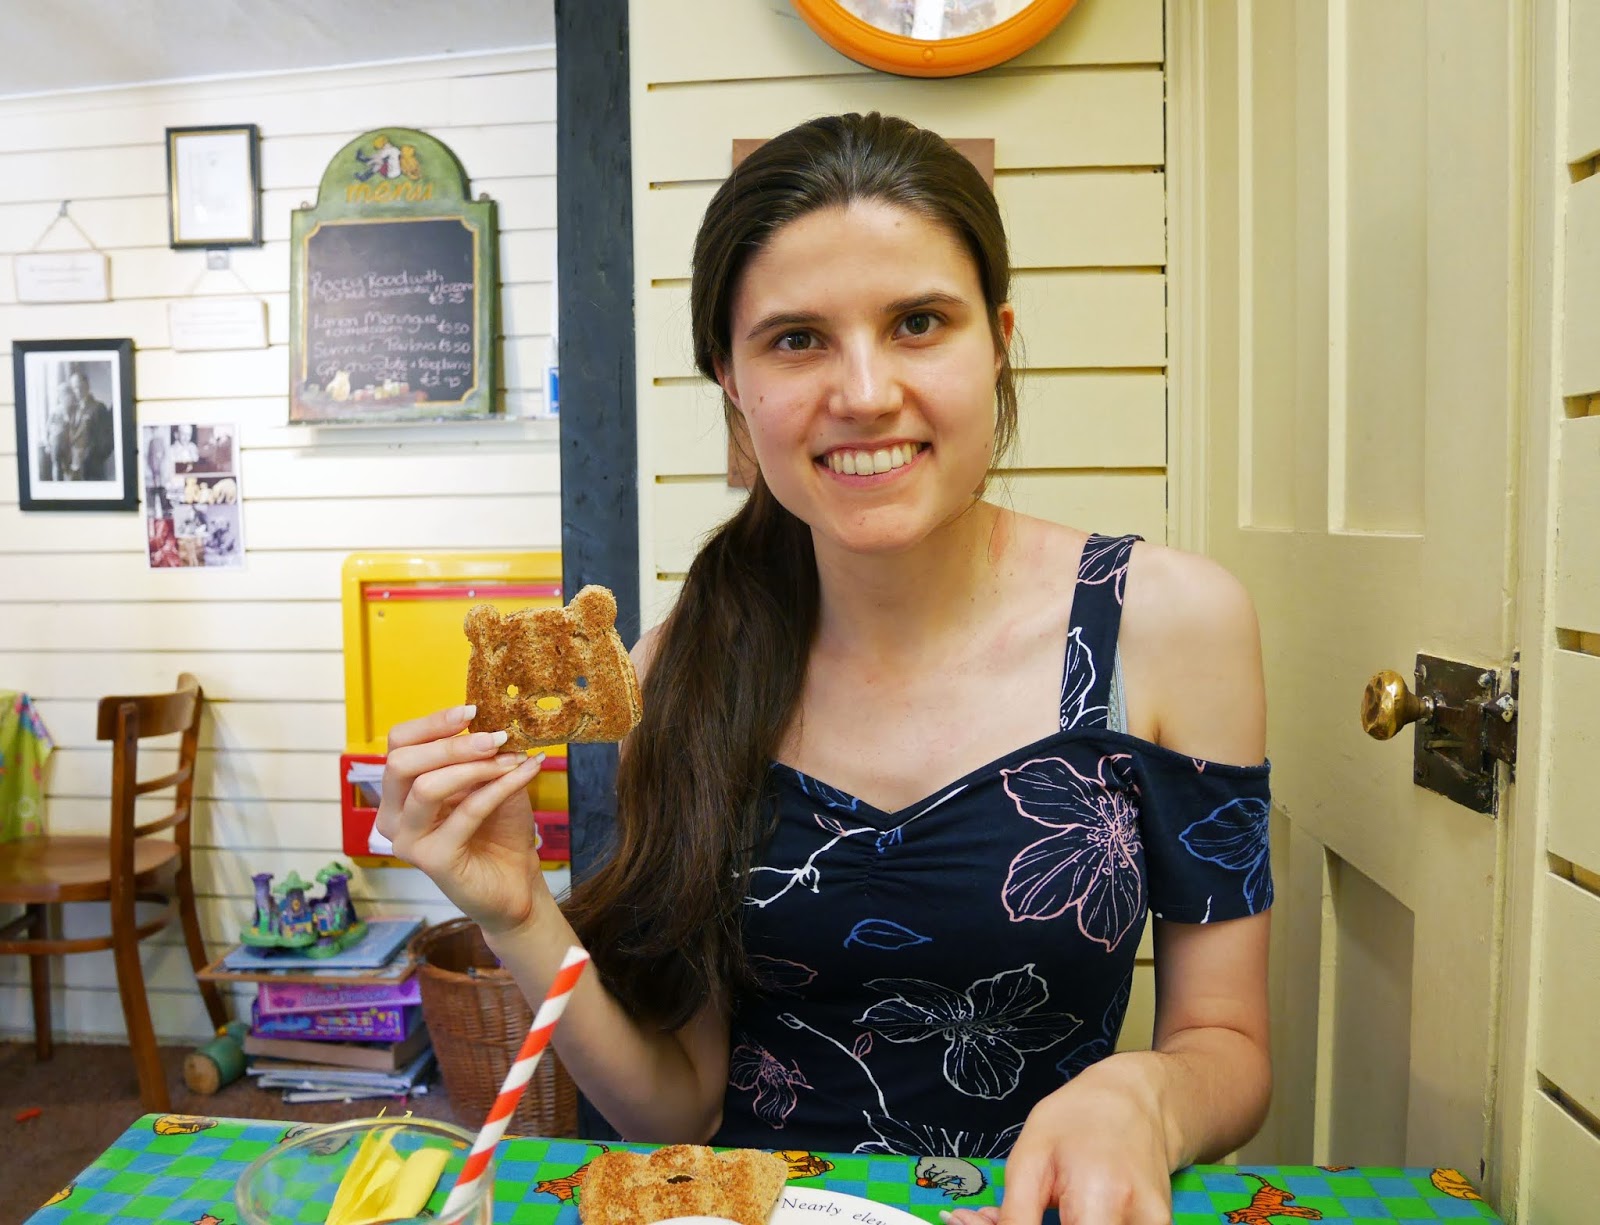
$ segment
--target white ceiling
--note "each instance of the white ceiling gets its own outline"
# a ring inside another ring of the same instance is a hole
[[[554,44],[554,0],[0,0],[0,97],[172,80],[313,68]]]

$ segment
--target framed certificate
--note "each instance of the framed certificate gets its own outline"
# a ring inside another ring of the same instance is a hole
[[[259,137],[256,125],[221,125],[217,126],[166,129],[168,178],[170,247],[181,249],[262,245],[259,174]]]

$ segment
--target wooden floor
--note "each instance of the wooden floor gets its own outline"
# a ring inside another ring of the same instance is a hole
[[[0,1225],[18,1225],[104,1151],[143,1111],[139,1102],[132,1056],[127,1047],[57,1043],[52,1060],[38,1064],[31,1043],[0,1041]],[[279,1090],[258,1090],[247,1078],[208,1097],[190,1093],[182,1084],[181,1065],[188,1048],[162,1048],[175,1113],[320,1122],[370,1116],[380,1102],[285,1104]],[[455,1116],[436,1078],[428,1095],[414,1098],[410,1107],[415,1114],[477,1127],[482,1120],[462,1121]],[[17,1115],[38,1107],[40,1115],[19,1122]]]

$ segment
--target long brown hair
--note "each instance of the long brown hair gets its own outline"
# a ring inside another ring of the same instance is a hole
[[[777,502],[758,473],[744,507],[712,535],[693,562],[675,606],[661,629],[643,691],[644,717],[624,746],[619,768],[617,840],[608,863],[574,889],[565,911],[614,994],[633,1014],[671,1029],[681,1025],[707,1002],[761,989],[741,938],[742,906],[752,859],[770,832],[769,766],[800,698],[820,605],[811,529]],[[976,265],[1001,366],[996,388],[995,453],[1003,453],[1015,434],[1018,398],[998,308],[1010,298],[1010,263],[1003,226],[994,196],[975,167],[943,139],[906,121],[875,114],[833,116],[807,122],[761,145],[726,180],[707,207],[695,244],[690,302],[696,366],[709,379],[730,357],[731,304],[744,266],[783,226],[815,210],[869,200],[897,205],[941,225],[962,240]],[[731,431],[738,427],[737,410],[723,397]]]

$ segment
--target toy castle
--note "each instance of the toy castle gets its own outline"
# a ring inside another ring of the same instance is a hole
[[[315,878],[326,887],[321,895],[307,898],[308,884],[293,870],[282,884],[272,887],[272,873],[255,873],[255,922],[239,934],[244,945],[290,949],[311,957],[328,957],[360,939],[367,927],[358,917],[348,891],[349,869],[337,861],[327,864]]]

